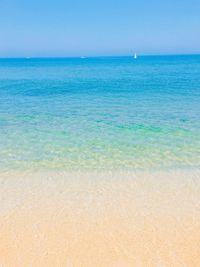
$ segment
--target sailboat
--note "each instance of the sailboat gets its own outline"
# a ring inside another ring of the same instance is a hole
[[[134,59],[137,59],[137,54],[135,53],[134,55]]]

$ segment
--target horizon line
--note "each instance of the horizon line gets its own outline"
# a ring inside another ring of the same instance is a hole
[[[84,59],[91,58],[99,58],[124,57],[132,57],[134,56],[134,52],[132,55],[94,55],[86,56],[88,55],[80,56],[81,55],[73,56],[35,56],[6,56],[4,57],[0,56],[0,59],[48,59],[52,58],[52,59],[76,58],[80,58]],[[200,51],[199,53],[179,53],[161,54],[141,54],[136,52],[139,58],[140,57],[145,57],[168,56],[198,56],[200,55]]]

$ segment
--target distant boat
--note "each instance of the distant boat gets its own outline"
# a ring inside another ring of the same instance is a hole
[[[137,54],[135,53],[134,55],[134,59],[137,59]]]

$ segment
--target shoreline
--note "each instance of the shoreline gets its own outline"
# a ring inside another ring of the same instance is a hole
[[[126,266],[178,266],[198,267],[200,260],[200,251],[199,247],[200,239],[200,170],[172,170],[167,171],[144,172],[140,171],[100,172],[96,171],[90,172],[78,171],[74,172],[56,171],[17,172],[13,171],[0,173],[0,261],[0,265],[6,267],[49,266],[73,266],[77,267],[82,266]]]

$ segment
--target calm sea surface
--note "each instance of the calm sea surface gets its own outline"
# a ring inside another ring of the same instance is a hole
[[[0,59],[0,170],[19,169],[53,169],[57,170],[98,169],[122,169],[131,170],[140,169],[193,168],[200,166],[200,56],[154,56],[150,57],[140,57],[136,60],[130,57],[71,58],[61,59]]]

